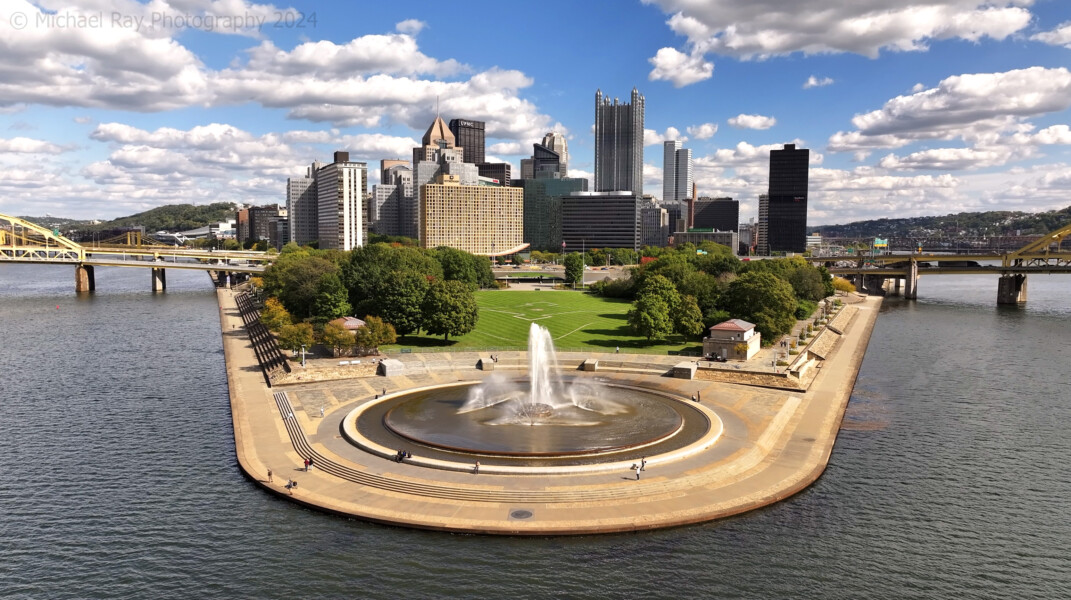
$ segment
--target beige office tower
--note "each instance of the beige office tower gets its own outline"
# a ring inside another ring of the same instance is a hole
[[[440,172],[433,182],[422,185],[421,220],[421,242],[424,247],[448,246],[479,255],[498,255],[516,253],[527,245],[523,243],[523,188],[488,185],[462,185],[458,176]]]
[[[542,141],[542,145],[558,154],[559,158],[559,168],[560,178],[564,179],[568,176],[567,173],[568,153],[566,137],[562,134],[557,132],[548,132],[544,137]]]

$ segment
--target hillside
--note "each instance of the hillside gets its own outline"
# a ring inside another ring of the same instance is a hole
[[[198,205],[184,204],[163,206],[140,213],[95,224],[85,221],[79,221],[54,217],[20,217],[26,220],[48,227],[56,227],[65,231],[89,232],[142,227],[149,233],[160,231],[177,232],[198,228],[213,223],[234,219],[237,206],[231,203],[215,203],[207,205]]]
[[[883,219],[855,222],[847,224],[809,227],[807,231],[820,233],[825,237],[867,238],[878,237],[988,236],[1040,235],[1071,223],[1071,206],[1060,210],[1037,213],[1030,213],[1018,211],[995,211],[897,219]]]

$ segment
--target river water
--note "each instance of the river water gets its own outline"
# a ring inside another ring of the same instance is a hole
[[[917,303],[886,299],[826,474],[811,488],[779,504],[723,521],[656,532],[570,538],[500,538],[425,532],[364,523],[316,513],[259,492],[240,473],[236,465],[215,295],[204,273],[170,270],[166,294],[149,293],[149,273],[139,269],[98,269],[95,295],[76,297],[69,267],[0,265],[0,596],[9,598],[250,597],[284,598],[603,598],[820,597],[833,598],[1071,598],[1071,512],[1069,370],[1071,363],[1071,276],[1031,276],[1026,308],[997,308],[995,277],[923,277]]]

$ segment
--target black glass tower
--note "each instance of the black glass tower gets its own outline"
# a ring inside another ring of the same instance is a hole
[[[485,162],[485,122],[463,119],[451,119],[448,126],[455,138],[455,145],[463,148],[463,162],[478,164]]]
[[[770,252],[790,252],[803,253],[806,248],[806,232],[808,187],[809,149],[796,149],[795,144],[786,144],[782,150],[771,150],[770,155],[768,216],[767,226],[768,246]]]

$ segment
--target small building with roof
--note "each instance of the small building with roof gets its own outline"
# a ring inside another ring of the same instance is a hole
[[[345,316],[330,321],[331,324],[337,324],[352,332],[366,325],[365,321],[362,320],[355,317]]]
[[[703,351],[705,356],[716,356],[730,360],[748,360],[758,353],[761,345],[761,335],[755,328],[755,324],[739,319],[731,319],[712,326],[709,331],[709,335],[703,339]]]

